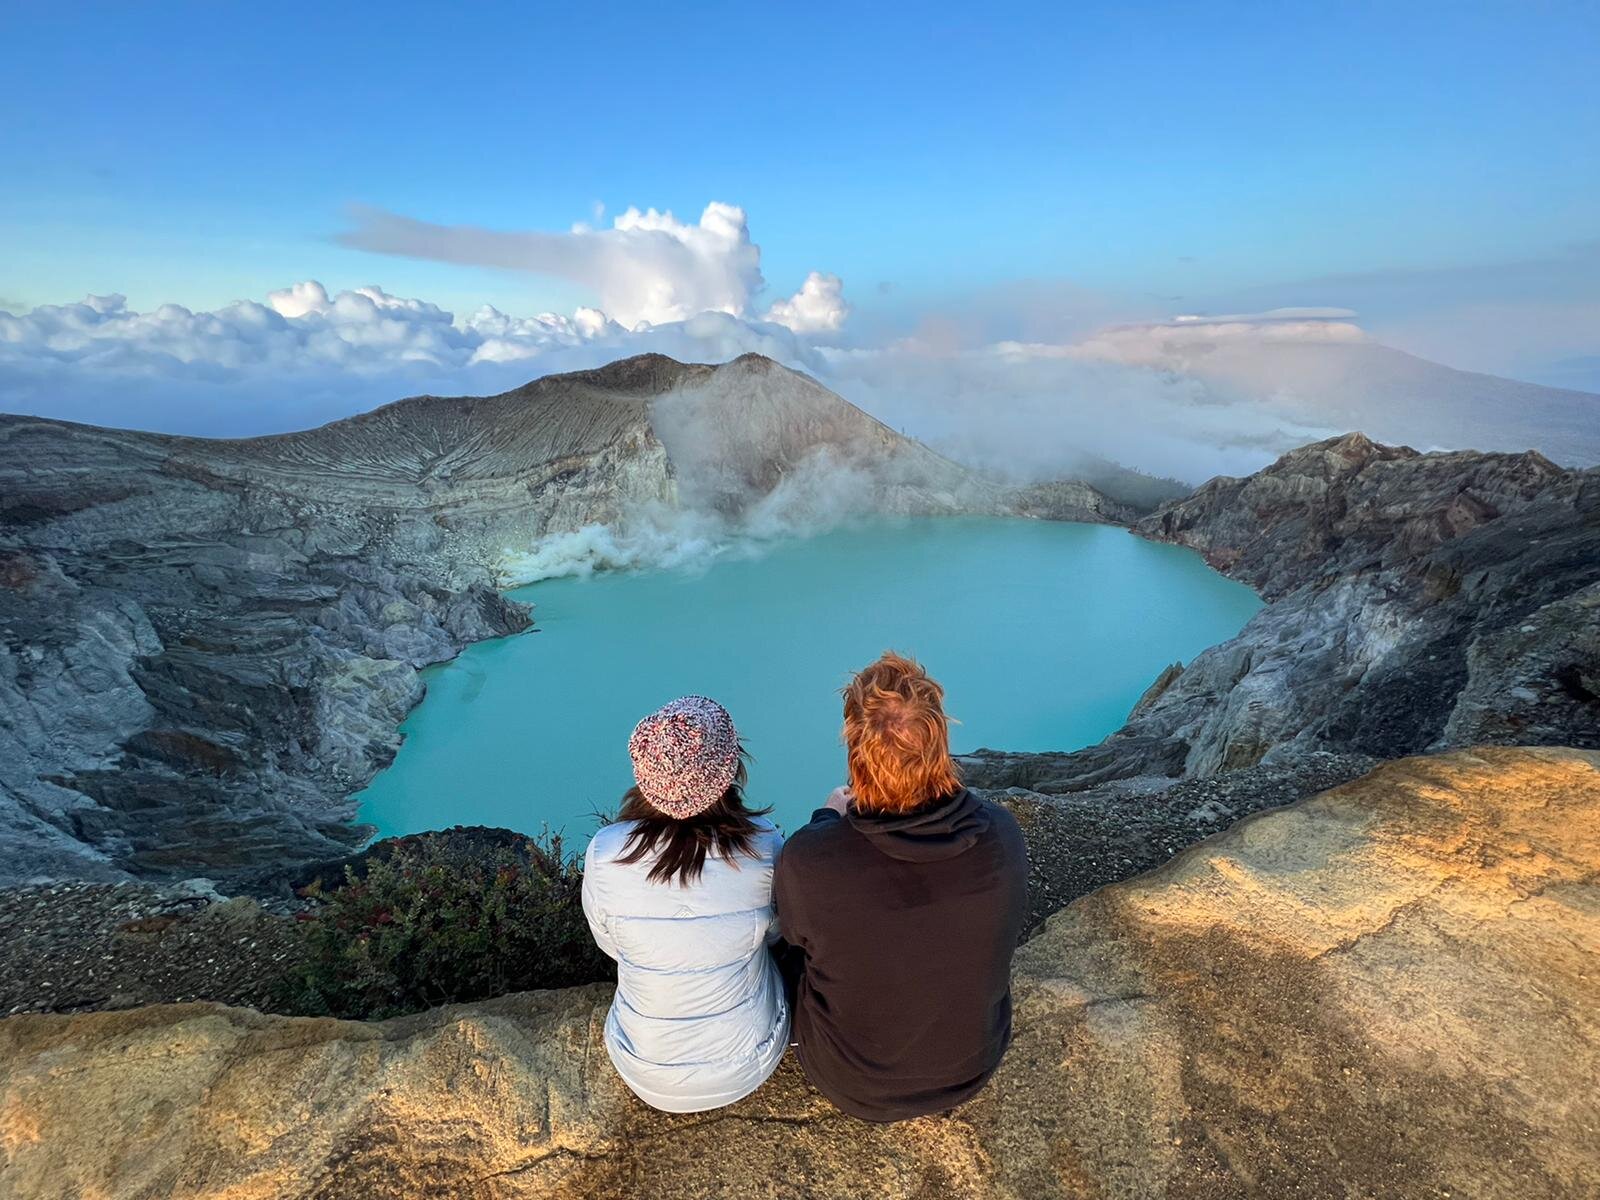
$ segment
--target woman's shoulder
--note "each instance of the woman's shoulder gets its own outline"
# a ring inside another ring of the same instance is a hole
[[[586,852],[586,859],[591,864],[611,861],[622,855],[630,834],[638,823],[629,819],[612,823],[601,827],[590,839]]]
[[[756,816],[751,819],[756,829],[753,841],[759,856],[765,858],[775,857],[783,845],[785,837],[782,831],[775,823],[765,816]]]

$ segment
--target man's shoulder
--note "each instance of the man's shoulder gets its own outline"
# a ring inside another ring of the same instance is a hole
[[[854,834],[845,819],[823,819],[810,822],[789,835],[783,844],[779,869],[792,869],[808,866],[832,856]]]
[[[1016,816],[1004,805],[990,798],[979,796],[979,801],[988,812],[990,819],[988,835],[1001,849],[1006,858],[1014,864],[1016,869],[1025,873],[1028,869],[1029,851],[1026,837]]]
[[[1003,836],[1020,840],[1023,836],[1020,824],[1015,816],[1007,806],[988,796],[974,793],[976,799],[990,814],[992,826]]]

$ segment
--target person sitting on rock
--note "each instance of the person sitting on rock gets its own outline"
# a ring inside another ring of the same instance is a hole
[[[916,662],[888,652],[858,674],[844,692],[844,728],[849,780],[787,842],[775,876],[784,970],[795,990],[793,1032],[798,1059],[811,1083],[842,1111],[870,1121],[891,1122],[950,1109],[977,1093],[1000,1063],[1011,1035],[1010,965],[1027,914],[1027,854],[1020,828],[1010,813],[964,788],[950,754],[942,688]]]
[[[777,938],[772,892],[774,866],[784,839],[775,826],[743,803],[746,771],[737,732],[727,710],[708,698],[688,695],[641,720],[628,740],[636,785],[626,793],[619,820],[600,829],[586,848],[582,904],[597,945],[618,963],[618,986],[603,1031],[606,1049],[621,1078],[642,1101],[663,1111],[692,1113],[731,1104],[752,1092],[772,1074],[788,1047],[790,1021],[782,981],[768,948]]]

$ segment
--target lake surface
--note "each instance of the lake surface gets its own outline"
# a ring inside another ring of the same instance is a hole
[[[552,580],[517,589],[512,595],[535,604],[537,631],[471,646],[454,661],[425,671],[428,696],[402,726],[406,740],[394,763],[361,795],[361,815],[387,835],[466,824],[561,829],[578,848],[594,829],[593,811],[613,811],[632,780],[625,742],[636,720],[679,694],[707,694],[727,706],[752,757],[748,797],[791,831],[844,779],[839,690],[851,674],[888,647],[917,657],[945,687],[954,749],[1069,750],[1092,744],[1119,727],[1140,694],[1162,668],[1234,635],[1261,604],[1250,590],[1213,572],[1191,551],[1144,541],[1118,528],[1014,519],[943,518],[869,524],[726,556],[699,570],[641,571]]]

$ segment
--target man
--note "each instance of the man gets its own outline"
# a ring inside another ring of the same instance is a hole
[[[997,1068],[1011,1033],[1010,963],[1026,914],[1027,857],[1021,832],[1012,815],[965,790],[949,753],[943,690],[916,662],[888,652],[857,675],[844,694],[844,728],[849,780],[786,844],[776,869],[775,901],[797,980],[792,1033],[800,1063],[814,1086],[847,1113],[872,1121],[897,1121],[949,1109],[973,1096]]]

